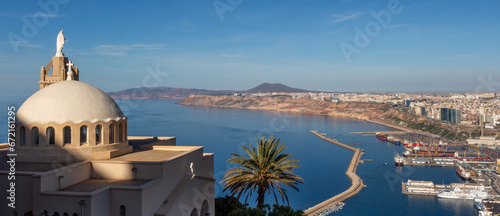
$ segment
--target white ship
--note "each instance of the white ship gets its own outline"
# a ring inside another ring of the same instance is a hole
[[[441,198],[462,199],[488,199],[491,197],[490,196],[487,190],[474,190],[476,189],[470,190],[462,190],[458,187],[454,187],[456,188],[453,190],[443,190],[438,193],[438,197]]]
[[[403,159],[405,158],[396,153],[394,157],[394,161],[396,166],[402,166],[403,164]]]

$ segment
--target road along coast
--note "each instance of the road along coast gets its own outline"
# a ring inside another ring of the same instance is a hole
[[[341,143],[334,139],[327,138],[323,136],[316,131],[309,131],[313,134],[326,141],[347,149],[353,151],[354,153],[348,168],[345,174],[348,176],[351,181],[351,186],[345,191],[312,207],[309,208],[304,211],[304,215],[311,216],[316,215],[329,208],[353,196],[359,192],[363,187],[367,187],[363,183],[362,179],[356,174],[357,166],[358,166],[361,155],[363,155],[363,150]]]

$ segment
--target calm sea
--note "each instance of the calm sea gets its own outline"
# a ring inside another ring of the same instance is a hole
[[[429,180],[440,183],[462,182],[452,168],[418,167],[395,167],[393,161],[394,152],[403,152],[403,147],[390,144],[372,138],[348,134],[354,131],[382,131],[391,129],[385,126],[352,119],[333,118],[326,116],[221,108],[188,107],[175,104],[173,101],[123,101],[117,101],[128,119],[129,135],[166,136],[177,136],[177,145],[204,146],[204,151],[215,153],[216,196],[224,195],[222,188],[218,183],[222,178],[225,171],[231,167],[226,162],[232,152],[241,152],[241,145],[255,144],[257,135],[273,136],[278,137],[288,146],[287,152],[293,154],[295,159],[299,159],[301,167],[295,172],[306,180],[306,184],[299,186],[300,191],[288,190],[290,205],[296,209],[305,209],[346,190],[351,185],[345,173],[352,156],[352,152],[326,142],[309,133],[310,130],[317,130],[344,143],[365,149],[366,154],[362,159],[374,159],[359,165],[357,172],[367,186],[360,193],[345,201],[346,205],[341,211],[333,214],[341,215],[476,215],[472,201],[438,199],[434,197],[406,196],[401,194],[401,182],[408,179],[419,180]],[[7,120],[7,105],[20,106],[26,98],[0,97],[0,102],[5,108],[2,115],[3,119]],[[267,203],[274,203],[274,199],[271,195],[266,197]],[[0,130],[7,131],[7,127],[5,123],[0,124]],[[1,133],[0,140],[6,140],[6,133]],[[254,198],[249,198],[248,202],[254,207]]]

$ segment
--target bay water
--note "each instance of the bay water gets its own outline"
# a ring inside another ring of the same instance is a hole
[[[231,157],[230,152],[243,154],[241,145],[255,144],[257,136],[276,136],[287,146],[286,153],[293,154],[293,158],[300,160],[296,173],[305,179],[306,184],[298,185],[298,192],[290,188],[287,191],[290,206],[295,209],[305,209],[334,196],[349,188],[351,183],[345,173],[353,154],[348,150],[324,141],[308,132],[314,129],[343,143],[352,145],[357,148],[365,149],[365,154],[361,159],[374,159],[359,165],[357,173],[367,186],[354,196],[346,200],[343,209],[332,215],[476,215],[472,200],[439,199],[435,197],[401,195],[401,181],[414,180],[428,180],[438,184],[445,183],[462,182],[455,172],[455,168],[427,167],[395,167],[393,157],[396,152],[401,154],[404,147],[378,140],[373,136],[352,135],[349,132],[394,130],[385,126],[347,118],[335,118],[328,116],[226,108],[190,107],[179,105],[173,101],[117,100],[128,120],[128,135],[145,136],[177,136],[177,145],[204,146],[204,152],[215,153],[214,162],[214,175],[216,179],[215,196],[223,196],[229,192],[222,192],[223,186],[220,182],[226,171],[233,166],[225,162]],[[2,115],[3,121],[7,122],[7,106],[14,105],[18,108],[26,98],[16,97],[0,97],[0,103],[5,109]],[[7,124],[0,125],[0,139],[7,141]],[[273,195],[267,195],[266,203],[275,203]],[[248,198],[249,205],[255,206],[255,196]],[[241,201],[245,201],[244,196]]]

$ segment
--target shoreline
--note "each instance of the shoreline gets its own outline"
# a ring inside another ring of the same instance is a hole
[[[377,124],[382,125],[393,128],[410,133],[416,133],[434,138],[440,138],[440,136],[426,132],[421,131],[414,129],[409,128],[404,126],[398,125],[391,122],[386,121],[379,119],[365,119],[365,121],[366,121]]]
[[[357,168],[363,151],[359,148],[355,148],[339,142],[333,139],[327,138],[321,135],[316,131],[309,131],[313,134],[326,141],[339,146],[345,148],[354,152],[353,156],[349,165],[345,173],[351,181],[351,185],[348,189],[343,192],[328,199],[314,206],[309,208],[304,211],[304,215],[311,216],[317,215],[323,211],[328,209],[337,204],[359,193],[362,188],[367,186],[363,184],[363,181],[356,173]]]
[[[183,106],[200,107],[223,108],[239,109],[252,110],[273,111],[278,112],[299,114],[316,115],[329,116],[335,118],[340,118],[355,119],[361,121],[365,121],[376,124],[381,125],[392,128],[398,130],[404,131],[408,133],[415,133],[427,136],[434,138],[440,138],[440,136],[426,132],[421,131],[393,123],[388,121],[373,117],[362,114],[350,113],[341,112],[331,113],[326,114],[324,113],[312,112],[314,111],[303,112],[298,110],[290,109],[284,110],[279,108],[259,107],[240,107],[228,106],[206,105],[201,105],[183,104],[179,101],[175,103]]]

